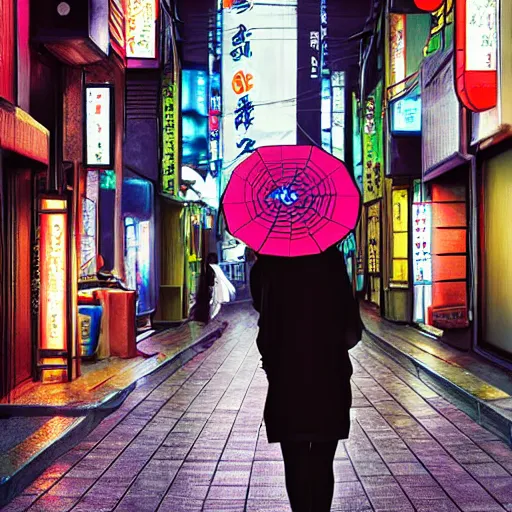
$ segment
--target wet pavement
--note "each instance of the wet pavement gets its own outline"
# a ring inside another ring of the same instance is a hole
[[[195,345],[199,339],[224,327],[220,316],[206,326],[195,322],[188,322],[178,328],[163,331],[141,341],[137,346],[139,355],[133,358],[125,359],[118,357],[112,357],[93,363],[87,363],[82,366],[83,373],[79,378],[70,382],[49,385],[37,382],[31,388],[8,405],[35,407],[44,406],[56,408],[60,407],[72,409],[95,407],[99,406],[110,400],[112,396],[126,389],[140,379],[165,365],[183,351]]]
[[[164,369],[152,375],[130,395],[121,408],[107,418],[82,442],[51,466],[3,511],[96,511],[243,512],[274,512],[289,511],[284,484],[283,467],[279,446],[267,444],[262,418],[267,379],[259,366],[259,355],[255,346],[256,317],[246,304],[226,311],[229,326],[221,339],[172,375]],[[350,440],[339,444],[335,462],[336,487],[332,511],[405,511],[438,512],[459,510],[477,512],[512,510],[512,450],[493,434],[487,431],[412,375],[363,343],[351,352],[354,363],[352,425]]]

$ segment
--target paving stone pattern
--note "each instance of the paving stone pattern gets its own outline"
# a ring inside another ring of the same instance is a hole
[[[259,355],[255,346],[256,317],[247,305],[229,309],[226,315],[230,325],[223,337],[173,375],[164,369],[141,383],[119,410],[108,417],[82,442],[59,459],[19,496],[2,510],[9,512],[27,510],[32,512],[90,511],[249,512],[290,512],[285,489],[283,466],[279,445],[267,443],[262,417],[267,378],[259,367]],[[410,374],[363,343],[351,352],[354,363],[352,425],[350,440],[339,444],[335,461],[336,484],[333,511],[397,511],[444,512],[461,510],[469,512],[512,511],[512,451],[501,441]]]

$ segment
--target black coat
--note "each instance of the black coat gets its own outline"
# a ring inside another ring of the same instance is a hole
[[[349,433],[351,397],[350,380],[352,369],[345,340],[348,329],[357,329],[360,340],[361,326],[358,304],[353,296],[343,256],[335,247],[319,255],[296,258],[280,258],[260,256],[252,269],[251,276],[251,289],[254,307],[260,314],[257,342],[269,383],[264,415],[269,443],[290,440],[322,441],[348,438]]]

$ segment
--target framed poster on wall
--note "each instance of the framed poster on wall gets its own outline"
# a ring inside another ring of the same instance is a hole
[[[107,84],[88,84],[85,88],[85,109],[84,150],[84,160],[86,167],[91,168],[113,167],[114,128],[114,86]]]

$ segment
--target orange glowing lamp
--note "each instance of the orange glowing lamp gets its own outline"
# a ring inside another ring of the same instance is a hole
[[[40,339],[39,346],[40,352],[46,354],[40,362],[44,365],[43,380],[59,381],[65,379],[66,372],[65,368],[66,360],[65,355],[68,350],[68,327],[67,323],[68,299],[67,281],[68,253],[68,228],[67,203],[65,199],[53,197],[41,198],[39,211],[40,221],[40,311],[39,321]],[[50,369],[54,364],[56,369]]]
[[[443,5],[444,1],[445,0],[414,0],[416,7],[424,11],[428,12],[432,12],[437,10]]]

